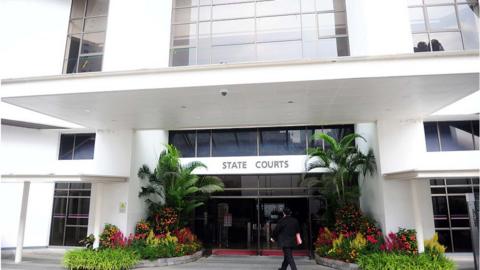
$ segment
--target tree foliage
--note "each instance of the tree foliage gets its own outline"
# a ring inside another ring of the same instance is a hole
[[[324,133],[316,133],[312,136],[314,140],[323,140],[326,146],[324,150],[322,147],[310,148],[308,151],[309,157],[307,163],[307,174],[304,180],[309,186],[318,186],[323,187],[327,190],[334,189],[334,193],[339,202],[348,202],[358,197],[358,188],[346,187],[346,183],[352,183],[360,173],[365,177],[369,174],[373,174],[376,170],[376,164],[374,155],[371,149],[365,154],[360,151],[354,143],[356,139],[360,139],[365,140],[361,135],[353,133],[347,135],[338,141],[334,138]],[[318,176],[310,176],[316,172],[326,172]]]
[[[209,194],[223,190],[224,184],[218,177],[193,174],[197,168],[207,168],[202,162],[195,161],[182,165],[180,161],[181,154],[173,145],[167,145],[166,149],[160,154],[156,168],[152,171],[147,165],[143,165],[138,172],[138,177],[146,182],[139,193],[139,197],[144,197],[148,207],[150,216],[158,212],[161,208],[165,206],[174,208],[179,214],[182,220],[186,222],[186,217],[196,208],[202,205],[207,198]]]

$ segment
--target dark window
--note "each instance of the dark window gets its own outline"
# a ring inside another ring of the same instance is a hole
[[[428,152],[443,151],[463,151],[478,150],[478,121],[454,121],[448,122],[424,122],[425,137],[427,149]]]
[[[432,198],[432,202],[435,228],[439,236],[439,242],[447,247],[447,252],[471,252],[470,235],[470,229],[468,207],[465,194],[475,192],[476,187],[478,192],[478,178],[460,178],[456,179],[430,179]],[[443,185],[445,180],[446,188],[437,186]]]
[[[64,64],[64,73],[69,73],[101,71],[105,40],[108,9],[108,0],[76,0],[72,2],[67,41]]]
[[[432,122],[428,123],[424,123],[425,136],[426,140],[427,151],[430,152],[440,151],[439,137],[438,135],[437,122]]]
[[[241,130],[217,130],[212,132],[212,156],[253,156],[257,155],[257,133],[255,129],[247,130],[243,129]]]
[[[94,134],[62,134],[60,138],[59,160],[72,160],[93,159],[94,157],[95,139],[96,135]]]
[[[292,129],[278,128],[280,129],[274,128],[276,129],[266,129],[260,130],[260,155],[298,155],[305,154],[306,144],[305,132],[305,128],[290,128]]]
[[[172,132],[171,131],[169,140],[171,144],[173,144],[181,153],[182,157],[195,157],[195,131],[179,131],[177,132]]]
[[[315,127],[308,130],[308,134],[307,134],[309,142],[308,145],[309,148],[322,148],[323,150],[323,140],[314,140],[313,136],[317,133],[323,133],[323,129],[320,127]]]
[[[474,150],[471,121],[463,121],[461,122],[439,122],[439,127],[441,142],[442,151],[457,151]]]
[[[90,202],[91,184],[89,183],[56,183],[55,187],[52,216],[52,221],[50,237],[50,245],[65,246],[80,246],[79,241],[86,237],[87,233]]]
[[[197,157],[209,157],[210,155],[210,146],[211,132],[209,131],[198,131],[197,134]]]
[[[354,127],[351,125],[347,125],[343,126],[328,126],[324,127],[323,132],[335,139],[338,142],[345,136],[354,132]],[[324,145],[325,149],[329,149],[330,145],[329,144],[325,142]],[[354,142],[351,143],[354,144]]]

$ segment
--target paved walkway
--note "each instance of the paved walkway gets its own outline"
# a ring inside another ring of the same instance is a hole
[[[199,260],[195,262],[181,265],[155,268],[148,268],[150,269],[169,270],[180,269],[211,270],[251,270],[259,269],[264,270],[275,270],[279,268],[282,258],[278,257],[248,256],[210,256]],[[1,270],[22,269],[34,270],[55,269],[60,269],[65,270],[61,264],[62,259],[65,249],[61,248],[45,248],[41,249],[24,249],[24,261],[20,264],[14,264],[14,250],[1,250]],[[473,270],[473,257],[471,253],[458,253],[447,255],[456,262],[459,270]],[[321,266],[306,257],[296,257],[297,267],[300,270],[333,270],[330,268]]]
[[[249,256],[212,256],[202,258],[195,262],[181,265],[155,268],[148,269],[160,269],[167,270],[184,269],[207,270],[247,270],[251,269],[272,270],[277,270],[279,267],[283,258],[279,257]],[[20,264],[14,264],[14,250],[2,250],[1,270],[20,269],[36,270],[45,269],[66,269],[61,266],[61,262],[64,251],[63,249],[47,248],[49,249],[24,249],[24,261]],[[331,270],[331,268],[319,266],[312,260],[310,260],[306,257],[296,257],[297,268],[300,270]]]

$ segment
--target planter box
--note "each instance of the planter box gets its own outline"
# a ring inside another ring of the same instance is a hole
[[[165,266],[182,264],[192,262],[197,260],[202,257],[203,253],[203,250],[202,250],[190,255],[179,257],[166,258],[162,258],[155,260],[152,261],[148,260],[143,260],[138,263],[134,268],[141,268],[160,267]]]
[[[360,269],[358,265],[357,264],[349,263],[337,260],[321,257],[316,254],[315,255],[315,260],[317,264],[329,267],[336,269],[345,270],[358,270]]]

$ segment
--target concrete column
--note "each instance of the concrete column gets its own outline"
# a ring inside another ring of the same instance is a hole
[[[423,225],[421,212],[420,208],[422,207],[419,202],[418,197],[418,193],[416,185],[415,180],[410,180],[410,184],[412,195],[412,201],[414,220],[415,228],[417,236],[418,251],[421,253],[424,252],[424,238]]]
[[[102,201],[103,201],[102,197],[104,185],[103,183],[93,183],[92,186],[91,204],[90,208],[89,223],[92,226],[89,226],[89,233],[93,233],[95,237],[94,248],[97,248],[99,245],[99,236],[102,230]]]
[[[28,181],[24,183],[23,187],[22,200],[20,216],[18,232],[17,239],[17,243],[15,257],[15,263],[19,263],[22,261],[22,257],[24,240],[25,229],[27,213],[28,201],[30,186],[30,182]]]

